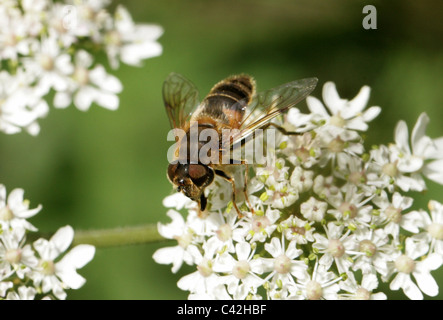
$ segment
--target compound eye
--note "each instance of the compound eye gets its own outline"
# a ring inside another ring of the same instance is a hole
[[[188,173],[191,179],[194,183],[195,185],[199,186],[203,186],[211,176],[210,175],[210,171],[208,167],[200,164],[190,164],[188,169]]]
[[[176,169],[177,171],[178,164],[169,164],[167,172],[168,176],[171,182],[172,181],[173,181],[176,174]]]

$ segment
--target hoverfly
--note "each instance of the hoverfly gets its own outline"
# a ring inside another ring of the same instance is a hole
[[[252,77],[243,74],[228,77],[215,85],[201,103],[198,98],[198,91],[192,82],[177,73],[171,73],[164,82],[163,89],[163,97],[166,110],[172,129],[179,129],[186,134],[176,139],[177,145],[174,155],[174,160],[170,162],[167,172],[168,179],[178,190],[199,204],[199,217],[206,208],[207,200],[203,190],[213,182],[216,175],[230,182],[232,186],[232,203],[239,216],[242,216],[235,199],[236,188],[233,176],[228,173],[228,167],[235,165],[233,160],[228,163],[219,161],[224,153],[252,136],[257,129],[265,129],[272,125],[283,132],[288,133],[270,121],[307,97],[315,89],[317,82],[317,78],[308,78],[287,83],[270,90],[259,93],[255,92],[256,88],[255,81]],[[217,152],[209,155],[209,161],[193,160],[196,152],[201,151],[203,144],[198,140],[194,141],[190,138],[192,129],[199,133],[206,129],[214,130],[218,136]],[[225,140],[223,132],[227,129],[236,130],[234,135]],[[247,167],[245,173],[244,191],[246,196]],[[241,164],[248,165],[243,161]]]

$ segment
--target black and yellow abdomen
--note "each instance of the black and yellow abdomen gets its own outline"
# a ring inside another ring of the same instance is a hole
[[[201,115],[217,119],[230,127],[230,128],[235,129],[239,127],[245,113],[246,108],[255,92],[255,82],[253,78],[247,75],[236,75],[225,79],[216,84],[202,102],[203,108]]]

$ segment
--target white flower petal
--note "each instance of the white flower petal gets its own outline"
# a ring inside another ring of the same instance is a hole
[[[430,120],[428,115],[425,113],[421,113],[412,131],[411,136],[411,140],[412,146],[414,151],[414,146],[417,146],[419,141],[425,136],[425,134],[426,128]],[[413,153],[418,155],[420,153]]]
[[[168,196],[163,199],[163,205],[167,208],[175,208],[176,210],[180,210],[185,207],[185,206],[191,202],[190,199],[180,192],[177,192],[173,194]]]
[[[421,212],[417,211],[412,211],[402,216],[401,227],[408,231],[412,232],[413,233],[417,233],[421,230],[418,228],[424,228],[425,224],[423,219],[423,215]]]
[[[225,253],[220,255],[218,259],[217,258],[212,268],[215,272],[228,273],[232,272],[233,268],[236,263],[236,260],[229,254]],[[238,259],[239,261],[244,259]]]
[[[95,101],[98,105],[110,110],[117,110],[119,105],[119,98],[115,94],[103,92],[104,91],[97,91],[95,95]]]
[[[442,266],[443,264],[443,257],[439,254],[431,254],[422,262],[424,266],[425,266],[427,270],[436,270]]]
[[[285,253],[288,258],[293,259],[299,256],[302,252],[302,250],[296,248],[296,241],[291,241],[289,244],[287,250],[286,248],[286,253]]]
[[[329,115],[323,105],[320,100],[314,97],[310,96],[309,95],[306,99],[306,102],[309,109],[312,114],[316,114],[322,116],[322,118],[329,118]]]
[[[8,198],[8,203],[9,207],[14,208],[14,207],[21,208],[23,207],[24,190],[20,188],[15,188],[17,189],[12,190],[9,195]]]
[[[59,253],[59,254],[65,251],[70,245],[71,244],[74,237],[74,231],[72,227],[68,225],[67,226],[59,228],[55,234],[51,237],[50,242],[52,243]]]
[[[75,58],[76,60],[76,65],[80,66],[80,67],[88,69],[93,63],[93,57],[90,53],[86,51],[81,49],[82,50],[77,51]]]
[[[377,288],[378,286],[378,280],[375,274],[366,274],[364,275],[363,276],[362,281],[361,283],[362,287],[369,291],[371,291]]]
[[[74,103],[77,108],[82,111],[87,111],[90,107],[95,97],[95,91],[92,87],[88,86],[84,86],[86,87],[83,87],[75,94],[74,99]]]
[[[335,83],[331,82],[326,82],[323,87],[323,91],[322,92],[323,96],[323,100],[325,104],[331,112],[332,115],[338,114],[340,110],[342,110],[345,105],[347,101],[348,100],[342,99],[340,97],[336,89]]]
[[[373,106],[364,111],[363,116],[364,121],[369,122],[376,118],[380,113],[381,112],[381,108],[377,106]]]
[[[414,238],[407,238],[405,242],[405,247],[406,245],[405,251],[407,256],[414,260],[419,258],[423,256],[427,253],[429,249],[429,245],[427,242],[419,241],[414,241]]]
[[[91,82],[98,86],[102,90],[108,91],[111,93],[117,93],[121,92],[123,88],[122,84],[118,78],[112,75],[106,73],[105,68],[101,65],[97,65],[94,69],[90,71],[89,75]]]
[[[137,37],[138,38],[143,39],[146,41],[152,41],[156,40],[162,35],[164,31],[162,27],[158,25],[152,24],[137,24],[135,28],[135,33]]]
[[[175,247],[167,247],[161,248],[157,250],[156,251],[153,256],[154,261],[160,264],[171,264],[179,251],[181,251],[181,249],[177,246],[173,246]]]
[[[0,207],[1,207],[5,206],[6,196],[6,187],[2,184],[0,184]]]
[[[21,132],[21,131],[20,127],[16,126],[6,122],[2,121],[2,119],[0,119],[0,131],[2,131],[7,134],[15,134]]]
[[[432,297],[438,295],[439,289],[438,285],[435,280],[430,273],[426,273],[414,272],[413,274],[421,291],[426,294]]]
[[[140,43],[142,44],[137,43],[125,45],[121,50],[121,55],[120,57],[121,61],[129,65],[138,66],[140,65],[141,60],[161,55],[162,51],[162,47],[159,43],[153,42],[147,43]]]
[[[371,294],[371,300],[387,300],[387,298],[386,294],[380,292],[380,293]]]
[[[12,282],[8,281],[3,281],[1,282],[0,283],[0,296],[4,297],[8,289],[12,288],[14,284]]]
[[[65,300],[67,296],[66,292],[64,291],[62,287],[58,284],[57,286],[52,289],[52,291],[55,297],[60,300]]]
[[[242,242],[235,245],[237,257],[239,261],[243,260],[247,260],[251,251],[251,244],[250,244],[246,242]]]
[[[3,120],[9,123],[6,124],[5,122],[4,126],[9,132],[14,133],[16,126],[21,127],[25,127],[29,125],[36,120],[36,116],[32,111],[22,110],[16,110],[16,112],[2,115]]]
[[[265,269],[269,268],[271,266],[267,266],[265,261],[264,260],[257,258],[259,259],[251,259],[253,260],[249,261],[249,265],[251,269],[252,272],[257,274],[261,274],[265,272]]]
[[[308,125],[311,120],[313,116],[312,114],[305,114],[301,113],[299,109],[294,107],[290,108],[287,114],[287,121],[291,124],[297,128],[302,127]]]
[[[54,97],[54,106],[57,108],[65,108],[69,106],[71,104],[72,100],[72,95],[68,92],[57,92]]]
[[[417,191],[421,191],[425,190],[426,186],[421,180],[419,181],[410,177],[402,175],[398,177],[397,176],[396,184],[404,191],[408,191],[412,190]]]
[[[418,171],[422,168],[424,163],[422,158],[417,156],[407,156],[403,158],[400,158],[398,162],[397,167],[401,172],[409,173]]]
[[[168,239],[173,239],[177,236],[181,236],[186,230],[185,229],[185,222],[181,214],[174,210],[168,210],[167,215],[172,219],[171,223],[165,225],[160,223],[158,223],[158,232],[164,237]]]
[[[46,293],[52,291],[50,290],[56,291],[53,293],[57,292],[57,289],[61,289],[58,279],[53,275],[49,275],[51,276],[47,276],[43,277],[42,282],[42,289],[43,293]]]
[[[32,123],[26,127],[26,131],[31,135],[33,136],[37,136],[39,134],[40,130],[40,125],[39,127],[38,123],[34,122],[35,123]]]
[[[83,244],[78,245],[69,251],[58,264],[64,266],[70,266],[78,269],[83,267],[92,260],[95,254],[95,247],[91,245]]]
[[[397,123],[394,136],[395,136],[395,142],[398,147],[409,155],[411,154],[411,152],[409,146],[409,141],[408,143],[409,136],[407,124],[402,120]]]
[[[441,160],[436,160],[426,164],[423,170],[423,173],[425,177],[440,184],[443,184],[443,159],[439,159]]]
[[[325,268],[329,268],[332,264],[334,261],[334,259],[331,254],[324,254],[319,260],[319,264],[320,266],[324,266]]]
[[[61,55],[55,59],[55,67],[59,70],[65,75],[73,74],[74,68],[71,62],[71,58],[69,54],[63,54]]]
[[[74,268],[70,269],[66,268],[62,271],[57,273],[57,275],[68,288],[73,289],[78,289],[83,286],[86,281],[86,279],[77,273]]]
[[[41,205],[38,205],[36,208],[23,211],[18,212],[17,211],[16,216],[20,218],[27,219],[35,215],[39,212],[41,211],[42,207]]]
[[[403,273],[398,273],[391,282],[390,285],[390,289],[394,291],[398,290],[399,289],[403,286],[404,281],[405,282],[404,278],[409,276]]]
[[[368,126],[363,118],[359,117],[355,117],[357,118],[353,118],[347,121],[347,123],[346,127],[350,129],[356,130],[365,131],[368,129]]]
[[[274,238],[271,239],[271,243],[265,243],[265,248],[274,258],[284,253],[281,246],[279,239],[278,239],[274,237]]]
[[[431,213],[432,221],[433,221],[437,223],[443,223],[443,204],[435,200],[430,200],[428,204],[428,208],[430,209]],[[0,190],[0,202],[2,198],[1,195],[1,188]],[[0,204],[1,206],[1,201]]]
[[[179,288],[185,291],[189,291],[193,292],[195,288],[199,286],[200,278],[198,271],[195,272],[184,276],[177,282],[178,289]]]
[[[115,21],[116,27],[119,32],[123,34],[127,34],[133,32],[134,30],[134,25],[131,14],[129,12],[123,5],[118,5],[115,12]]]
[[[437,153],[435,147],[435,145],[433,141],[430,137],[426,136],[422,136],[422,137],[413,142],[412,147],[413,154],[421,157],[425,159],[429,159]]]
[[[423,299],[423,295],[422,293],[416,284],[411,280],[410,276],[402,273],[399,273],[390,284],[390,289],[393,290],[397,290],[402,287],[404,293],[409,299],[414,300],[421,300]]]
[[[443,157],[443,137],[438,137],[440,138],[433,139],[434,151],[434,153],[433,154],[429,153],[427,156],[427,158],[432,159],[442,159]]]
[[[356,97],[350,101],[349,102],[348,104],[350,109],[351,109],[353,114],[357,114],[363,111],[365,108],[369,99],[371,89],[367,86],[363,86],[360,90]]]
[[[107,75],[106,71],[103,65],[97,65],[95,68],[89,71],[89,78],[91,82],[98,86],[106,79]]]

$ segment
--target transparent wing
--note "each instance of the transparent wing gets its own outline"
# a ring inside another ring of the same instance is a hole
[[[257,94],[247,106],[244,102],[239,101],[245,111],[245,113],[240,125],[240,131],[230,141],[231,146],[240,142],[248,137],[256,130],[264,127],[275,117],[291,108],[304,99],[315,89],[318,79],[316,78],[307,78],[305,79],[297,80],[280,86]]]
[[[189,119],[193,111],[197,107],[199,103],[198,90],[192,82],[181,75],[176,73],[171,73],[164,82],[163,87],[163,97],[166,111],[172,128],[181,128]]]

